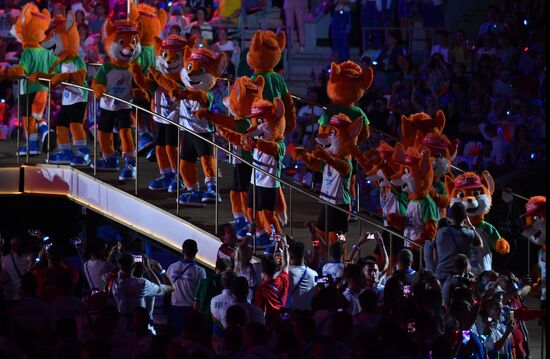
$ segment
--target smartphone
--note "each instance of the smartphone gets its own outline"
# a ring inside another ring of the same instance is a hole
[[[315,277],[315,280],[316,284],[324,284],[328,283],[328,277],[322,276],[319,276]]]
[[[405,297],[406,297],[410,296],[411,292],[411,286],[409,285],[404,285],[403,288],[403,293]]]
[[[367,235],[367,239],[369,240],[373,240],[375,237],[375,236],[373,232],[369,232]]]
[[[338,239],[341,243],[345,243],[346,242],[346,238],[344,234],[342,232],[338,232],[337,235]]]
[[[414,333],[415,333],[416,329],[415,324],[415,322],[409,322],[411,323],[407,323],[407,332],[411,334]]]
[[[143,258],[142,255],[133,255],[134,262],[138,263],[139,261],[139,263],[143,262]]]
[[[462,333],[462,343],[465,344],[469,342],[470,340],[471,334],[470,330],[463,330]]]

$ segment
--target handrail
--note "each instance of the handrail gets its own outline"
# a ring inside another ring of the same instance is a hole
[[[309,193],[305,190],[291,183],[286,180],[273,175],[247,161],[239,155],[237,155],[212,141],[204,138],[198,134],[186,128],[182,125],[162,115],[132,103],[128,101],[106,93],[103,95],[131,106],[131,107],[162,119],[177,127],[181,130],[201,139],[221,151],[249,165],[254,171],[258,171],[270,177],[274,178],[286,186],[300,193],[325,205],[333,208],[356,218],[382,231],[388,232],[390,234],[397,237],[422,250],[423,246],[395,231],[373,221],[363,216],[341,208],[331,203]],[[93,93],[93,89],[87,87],[66,82],[61,82],[61,85],[73,87],[89,92]],[[42,78],[38,78],[38,81],[51,82],[51,79]],[[27,76],[16,76],[12,78],[27,79]],[[184,116],[179,116],[190,120]]]

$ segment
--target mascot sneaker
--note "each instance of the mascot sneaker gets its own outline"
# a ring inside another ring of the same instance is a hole
[[[175,174],[171,173],[167,174],[163,174],[160,176],[154,179],[149,183],[148,187],[150,190],[157,191],[163,191],[168,189],[173,180],[175,176]]]
[[[244,239],[249,231],[249,224],[246,218],[247,217],[239,217],[234,221],[233,225],[235,229],[237,237],[240,239]]]
[[[70,163],[71,166],[80,167],[86,167],[90,165],[91,163],[90,151],[88,147],[79,147],[76,149],[76,153],[73,157]]]
[[[168,193],[173,193],[177,192],[177,187],[179,182],[180,189],[180,193],[187,192],[187,189],[186,189],[182,180],[179,180],[179,176],[175,175],[174,176],[171,182],[168,187]]]
[[[60,150],[51,154],[48,163],[57,164],[70,164],[72,159],[74,156],[73,151],[69,149],[65,150]]]
[[[208,185],[208,189],[204,193],[201,199],[203,203],[215,203],[216,199],[216,186],[214,185]],[[219,194],[219,192],[217,196],[218,203],[221,203],[221,198]]]
[[[149,132],[145,132],[145,133],[140,134],[139,138],[138,147],[138,153],[140,153],[148,151],[153,144],[155,143],[153,134]]]
[[[29,145],[28,150],[26,145],[21,146],[17,152],[18,155],[27,155],[27,151],[30,156],[37,155],[41,154],[40,153],[40,148],[39,144],[37,140],[34,141],[29,141]]]
[[[105,159],[102,158],[97,160],[96,168],[98,171],[111,172],[115,172],[119,170],[119,163],[118,158],[114,157],[109,157],[111,158]],[[93,163],[92,166],[93,168]]]
[[[188,206],[193,207],[204,207],[205,205],[202,201],[202,199],[204,192],[203,192],[199,190],[195,190],[195,191],[184,193],[179,196],[178,201],[180,205]]]
[[[45,153],[48,149],[48,141],[50,145],[50,150],[54,149],[56,146],[56,137],[55,132],[51,129],[48,128],[47,124],[42,123],[44,124],[39,125],[38,128],[38,135],[41,140],[42,147],[42,151]]]
[[[124,180],[135,180],[136,176],[136,170],[135,168],[136,164],[136,160],[134,159],[127,159],[124,167],[121,171],[119,175],[119,180],[123,181]]]

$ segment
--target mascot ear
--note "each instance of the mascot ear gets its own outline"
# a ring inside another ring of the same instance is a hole
[[[252,38],[250,46],[250,49],[255,52],[260,52],[262,48],[262,34],[261,30],[256,30]]]
[[[393,156],[393,161],[402,163],[405,157],[405,154],[403,145],[401,143],[397,142],[395,145],[395,150]]]
[[[447,175],[445,175],[445,184],[446,192],[449,196],[451,194],[454,189],[454,180],[451,176]]]
[[[443,111],[439,109],[435,115],[434,122],[434,126],[437,131],[438,129],[438,132],[442,133],[445,127],[446,121],[445,115]]]
[[[45,16],[48,23],[48,25],[51,21],[51,17],[50,13],[47,9],[43,9],[41,13]]]
[[[102,32],[103,40],[104,40],[112,33],[113,29],[113,25],[110,18],[107,18],[104,23],[103,25]]]
[[[286,35],[284,31],[280,31],[277,35],[277,40],[279,47],[281,51],[285,48],[286,42]]]
[[[139,17],[139,12],[137,6],[134,2],[135,1],[130,1],[129,17],[128,15],[128,17],[130,21],[137,21]]]
[[[340,66],[333,62],[332,61],[330,70],[331,72],[331,77],[334,76],[338,76],[340,72]]]
[[[433,173],[433,169],[432,164],[430,158],[430,151],[427,149],[422,149],[421,156],[422,156],[421,161],[421,169],[422,173],[426,176],[432,177],[434,175],[429,174],[431,170]]]
[[[363,88],[365,90],[369,89],[371,87],[374,77],[374,73],[372,67],[370,67],[363,71],[361,81],[361,88]]]
[[[65,30],[67,31],[72,27],[75,25],[75,19],[73,14],[72,11],[68,11],[67,14],[66,19]]]
[[[348,139],[352,139],[358,137],[361,131],[364,122],[362,116],[360,116],[347,126],[347,133],[345,134]]]
[[[454,139],[456,140],[452,140],[449,148],[449,152],[451,161],[453,161],[456,157],[458,149],[458,146],[460,142],[459,139]]]
[[[161,29],[165,27],[167,20],[167,15],[164,9],[160,9],[157,13],[157,15],[160,21]]]
[[[156,36],[154,38],[155,43],[155,47],[157,51],[159,51],[162,45],[163,40],[160,37]]]
[[[481,175],[481,179],[482,185],[484,185],[488,190],[491,195],[494,193],[495,185],[493,177],[491,176],[489,172],[485,170],[486,171],[483,171]]]
[[[422,143],[424,136],[423,136],[421,131],[417,129],[414,144],[414,146],[420,146]]]
[[[263,76],[259,75],[258,75],[255,81],[255,83],[258,87],[258,91],[260,96],[262,95],[265,84],[265,80]]]
[[[237,98],[240,98],[241,94],[245,93],[245,90],[243,85],[240,79],[237,79],[234,84],[234,88],[235,94]]]
[[[191,49],[189,46],[185,46],[184,51],[184,62],[187,63],[188,63],[189,59],[191,55],[192,50]]]
[[[216,77],[220,77],[224,72],[227,64],[225,53],[221,53],[216,59],[217,67],[216,73]]]
[[[138,37],[141,39],[144,30],[143,25],[141,21],[136,21],[136,23],[138,30]]]
[[[194,35],[190,37],[187,43],[187,47],[188,46],[191,48],[196,48],[198,44],[198,39],[197,35]]]
[[[283,117],[285,112],[284,105],[284,104],[281,99],[277,97],[274,101],[273,104],[274,104],[273,113],[273,114],[277,120]]]

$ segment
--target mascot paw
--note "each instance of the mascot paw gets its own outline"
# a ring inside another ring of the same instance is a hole
[[[29,83],[35,83],[39,82],[38,78],[42,77],[42,73],[34,73],[30,75],[29,74],[28,79]]]
[[[194,112],[195,117],[201,119],[205,119],[207,114],[209,113],[209,110],[206,108],[202,108]]]
[[[313,150],[312,154],[316,157],[325,160],[329,158],[330,156],[330,154],[320,146],[318,146]]]
[[[248,136],[242,136],[241,138],[241,142],[242,148],[246,151],[251,151],[254,149],[255,145],[255,141],[252,137]]]
[[[132,91],[132,96],[136,99],[147,102],[149,101],[149,97],[146,91],[140,88],[133,88]]]
[[[510,252],[510,246],[508,242],[503,238],[500,238],[496,241],[495,246],[495,250],[500,254],[506,254]]]
[[[297,157],[294,159],[299,159],[304,157],[307,152],[305,148],[303,147],[298,147],[294,148],[295,157]]]

